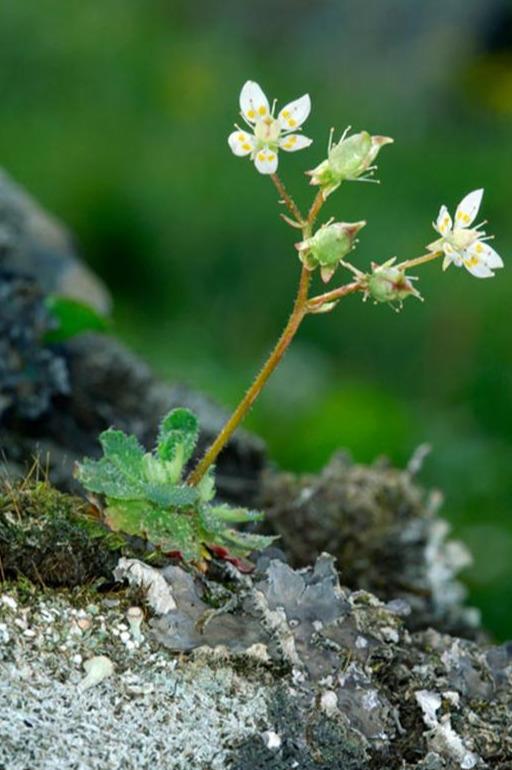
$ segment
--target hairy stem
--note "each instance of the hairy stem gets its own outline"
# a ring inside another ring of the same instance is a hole
[[[239,404],[201,460],[188,477],[187,482],[192,485],[197,484],[216,459],[238,426],[242,422],[273,372],[281,360],[294,337],[304,317],[308,311],[307,303],[311,273],[303,267],[297,295],[293,309],[285,328],[263,367]]]
[[[355,281],[333,290],[320,295],[315,296],[308,301],[308,309],[311,313],[323,305],[340,299],[350,294],[363,290],[363,284],[359,281]]]
[[[304,219],[300,210],[290,194],[288,192],[284,184],[277,173],[273,173],[271,178],[280,196],[281,201],[285,204],[297,223],[302,225],[304,223]]]
[[[396,266],[404,270],[435,260],[445,253],[441,251],[435,251],[437,252],[432,252],[413,259],[407,260]]]
[[[269,378],[282,359],[307,313],[310,312],[309,301],[309,291],[311,280],[311,273],[304,266],[301,272],[298,290],[290,317],[281,335],[262,368],[252,384],[222,429],[197,465],[188,476],[187,483],[191,485],[197,484],[204,476],[208,469],[216,460],[236,429],[243,420],[258,397]],[[277,174],[272,174],[271,178],[279,193],[281,199],[302,229],[303,239],[310,237],[314,223],[324,202],[323,196],[319,193],[316,197],[310,209],[306,221],[295,202],[289,194],[280,178]]]

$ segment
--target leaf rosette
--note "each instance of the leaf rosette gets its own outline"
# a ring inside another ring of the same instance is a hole
[[[99,435],[104,456],[97,460],[86,459],[77,466],[77,477],[87,490],[105,496],[106,504],[104,515],[106,524],[113,530],[133,536],[143,537],[166,553],[179,553],[185,562],[200,562],[210,557],[210,550],[236,562],[253,551],[263,549],[272,543],[275,538],[236,530],[233,525],[256,522],[264,518],[262,513],[215,502],[216,492],[213,468],[206,474],[196,486],[189,486],[184,479],[184,471],[196,448],[199,432],[197,419],[191,411],[182,408],[171,411],[162,421],[153,453],[147,452],[135,437],[111,428]]]

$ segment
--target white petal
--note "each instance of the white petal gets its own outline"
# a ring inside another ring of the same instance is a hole
[[[479,189],[467,194],[458,205],[455,216],[455,222],[458,227],[467,227],[471,225],[478,213],[481,203],[484,190],[483,189]]]
[[[245,156],[249,154],[253,151],[255,143],[255,139],[253,135],[242,130],[238,130],[231,133],[228,138],[229,145],[233,153],[238,156]]]
[[[499,254],[490,246],[482,241],[478,241],[474,243],[466,250],[466,254],[470,257],[482,262],[488,267],[494,269],[503,268],[503,261]]]
[[[487,244],[483,244],[485,252],[485,261],[488,266],[493,269],[501,268],[505,267],[503,261],[499,254],[490,246]],[[479,242],[474,246],[477,246]]]
[[[435,229],[441,234],[445,236],[451,231],[453,224],[452,219],[447,208],[444,204],[440,209],[435,225]]]
[[[257,152],[254,158],[255,165],[258,171],[262,174],[272,174],[276,171],[278,164],[277,152],[266,148]]]
[[[308,93],[284,106],[279,113],[278,118],[283,130],[290,130],[298,128],[308,118],[311,108],[311,101]]]
[[[463,260],[464,265],[469,272],[476,277],[482,278],[493,277],[494,275],[493,271],[483,262],[469,256]]]
[[[267,98],[259,85],[253,81],[247,81],[242,88],[240,96],[240,107],[243,115],[249,122],[254,123],[258,118],[262,118],[269,115],[269,104]]]
[[[306,137],[301,134],[290,134],[282,137],[279,141],[279,147],[286,151],[292,152],[306,148],[311,144],[313,140]]]

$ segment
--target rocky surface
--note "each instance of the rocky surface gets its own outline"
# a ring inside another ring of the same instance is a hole
[[[467,593],[457,577],[459,572],[471,563],[471,555],[462,543],[448,538],[449,524],[437,514],[443,499],[438,491],[426,492],[415,480],[418,456],[414,458],[408,469],[395,469],[383,460],[368,466],[353,463],[346,454],[336,454],[320,474],[299,476],[288,473],[267,473],[264,478],[260,502],[274,531],[281,536],[280,543],[294,567],[307,565],[325,550],[335,555],[342,571],[342,582],[351,588],[369,590],[385,601],[405,601],[410,608],[407,626],[412,629],[433,627],[452,633],[473,637],[480,627],[478,611],[463,604]]]
[[[0,600],[0,687],[3,707],[0,717],[0,764],[13,769],[77,767],[98,768],[169,768],[258,770],[267,769],[345,770],[475,768],[510,770],[512,754],[512,650],[510,646],[486,647],[431,631],[411,634],[404,626],[397,607],[384,604],[369,593],[340,587],[331,556],[321,555],[314,566],[298,572],[271,556],[261,558],[255,576],[239,578],[230,568],[221,581],[190,573],[177,566],[158,571],[136,560],[121,559],[116,577],[129,576],[134,587],[143,582],[150,598],[145,620],[137,630],[127,622],[127,609],[135,600],[130,588],[110,596],[32,590],[6,586]],[[84,685],[83,663],[101,654],[112,662],[113,674],[89,687]]]

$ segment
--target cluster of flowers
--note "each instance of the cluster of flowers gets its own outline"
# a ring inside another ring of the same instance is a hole
[[[292,152],[309,147],[312,141],[301,133],[301,127],[310,114],[311,106],[310,96],[306,94],[284,106],[275,118],[275,100],[272,109],[260,85],[248,80],[240,91],[240,113],[248,127],[244,129],[239,127],[227,138],[234,155],[250,157],[259,173],[274,175],[277,171],[279,150]],[[453,220],[444,204],[433,226],[440,237],[426,247],[431,256],[443,256],[443,270],[450,265],[463,266],[473,275],[480,278],[493,277],[495,269],[503,267],[503,260],[487,242],[493,238],[482,230],[483,223],[473,226],[482,201],[483,189],[478,189],[466,195],[458,205]],[[318,186],[325,199],[345,181],[370,180],[376,169],[374,163],[382,147],[394,141],[390,137],[370,135],[366,130],[350,135],[348,128],[337,143],[329,140],[327,158],[307,173],[312,185]],[[319,268],[323,281],[329,281],[340,264],[361,276],[365,275],[344,260],[357,243],[357,234],[366,223],[362,221],[356,223],[331,222],[321,227],[312,235],[296,245],[301,260],[308,270]],[[401,301],[408,296],[420,296],[401,266],[393,258],[380,265],[374,263],[366,284],[367,293],[377,302]]]

